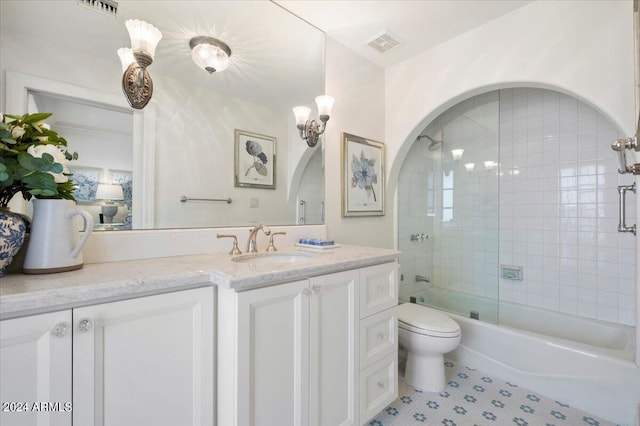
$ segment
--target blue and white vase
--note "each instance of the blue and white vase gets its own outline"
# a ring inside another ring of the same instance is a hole
[[[14,257],[23,245],[27,228],[27,225],[21,215],[10,212],[8,208],[4,207],[0,207],[0,277],[6,275],[8,268]]]

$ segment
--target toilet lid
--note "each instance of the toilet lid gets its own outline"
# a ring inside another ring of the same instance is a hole
[[[399,322],[403,323],[414,329],[419,329],[441,333],[459,333],[460,329],[459,324],[445,314],[437,310],[413,303],[405,303],[398,306],[398,318]]]

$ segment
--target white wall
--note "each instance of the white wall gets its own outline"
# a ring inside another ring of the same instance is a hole
[[[394,246],[393,201],[387,190],[385,205],[386,215],[377,217],[341,217],[341,133],[345,132],[388,144],[385,138],[385,90],[384,70],[357,55],[332,39],[327,37],[326,48],[326,93],[334,97],[336,101],[324,136],[325,152],[325,189],[326,221],[329,237],[340,243],[358,244],[390,248]],[[387,170],[389,165],[387,152]]]

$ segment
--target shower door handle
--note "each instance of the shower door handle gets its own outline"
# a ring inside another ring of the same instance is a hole
[[[628,226],[626,224],[626,192],[629,191],[636,193],[636,186],[635,182],[631,185],[622,185],[618,186],[619,202],[619,219],[618,232],[629,232],[634,234],[632,235],[636,235],[636,225]]]
[[[300,200],[298,204],[299,204],[299,211],[298,224],[305,224],[306,222],[306,203],[304,200]]]
[[[618,173],[622,174],[629,173],[636,175],[640,175],[640,162],[627,167],[626,150],[631,150],[640,151],[640,143],[637,135],[636,137],[630,138],[617,139],[611,143],[611,148],[618,153]]]

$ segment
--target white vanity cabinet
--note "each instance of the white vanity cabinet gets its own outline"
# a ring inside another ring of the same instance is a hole
[[[214,407],[214,337],[214,287],[200,288],[87,306],[61,312],[0,321],[1,348],[0,369],[2,376],[1,401],[31,401],[73,403],[73,410],[63,415],[44,413],[57,421],[37,423],[33,420],[22,424],[21,416],[2,417],[2,424],[21,425],[72,425],[102,426],[177,425],[211,425],[215,424]]]
[[[397,302],[397,262],[329,274],[263,288],[238,292],[232,289],[219,288],[218,297],[218,426],[274,425],[317,426],[359,425],[363,423],[360,393],[367,374],[375,376],[377,388],[381,371],[391,374],[383,384],[387,392],[377,391],[370,397],[376,400],[376,406],[385,401],[381,409],[397,397],[397,373],[369,361],[361,362],[362,330],[369,332],[361,316],[361,307],[367,308],[365,319],[370,316],[367,306],[378,304],[384,291],[388,299],[384,308],[372,307],[371,312],[389,311],[393,318],[381,320],[386,325],[396,325],[394,313]],[[382,339],[387,343],[366,343],[365,347],[384,345],[373,358],[378,362],[386,362],[397,355],[397,330],[385,328]],[[375,336],[383,328],[378,320]],[[363,292],[363,287],[371,287],[373,281],[374,288]],[[368,298],[363,306],[363,293]]]
[[[71,329],[72,315],[71,310],[37,315],[21,318],[0,321],[0,400],[2,404],[0,415],[0,424],[16,426],[36,425],[71,426],[72,420],[71,408],[72,396],[72,334]]]

